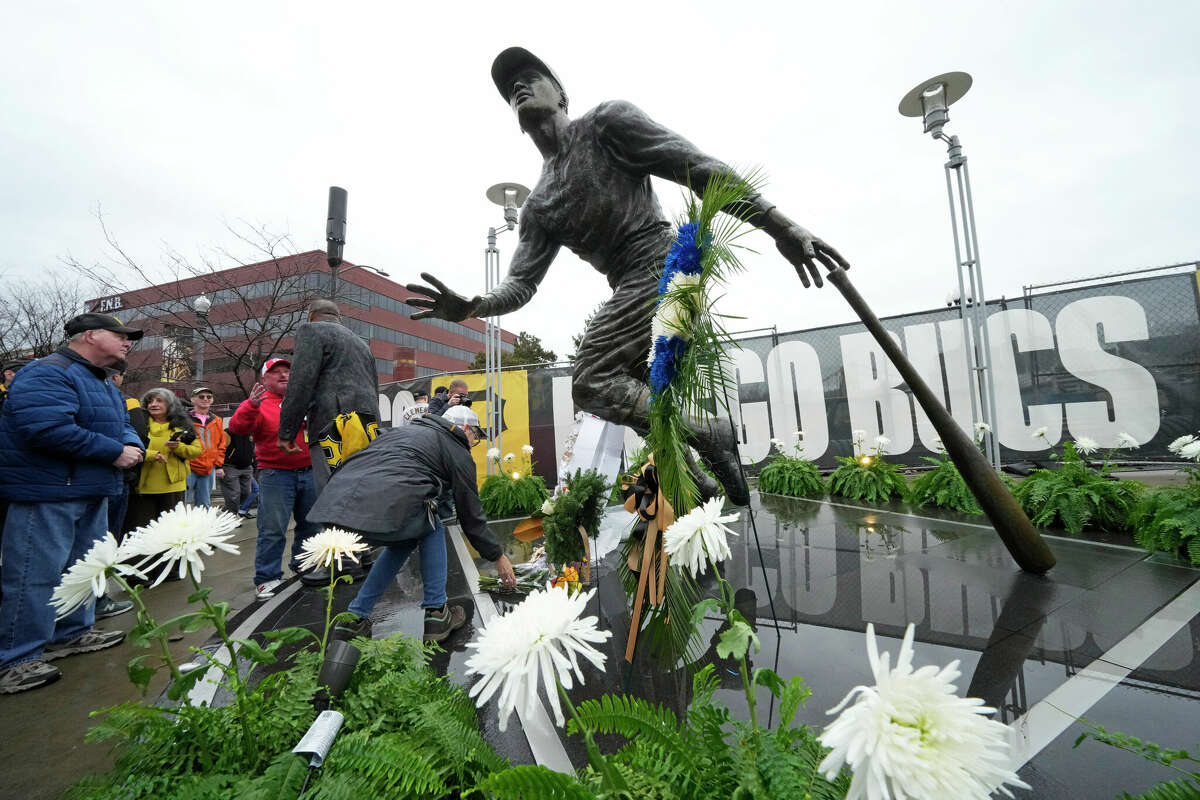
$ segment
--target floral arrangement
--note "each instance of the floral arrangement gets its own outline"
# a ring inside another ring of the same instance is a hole
[[[1177,437],[1168,447],[1170,451],[1193,463],[1183,469],[1188,475],[1188,484],[1183,487],[1166,487],[1146,494],[1133,510],[1129,519],[1129,526],[1134,532],[1135,542],[1148,550],[1185,555],[1194,566],[1200,566],[1200,465],[1200,439],[1193,435]]]
[[[595,470],[578,470],[568,475],[555,496],[545,501],[540,509],[545,540],[546,553],[550,563],[559,566],[586,561],[589,557],[587,539],[598,535],[599,527],[603,514],[609,485]]]
[[[543,478],[534,473],[533,448],[526,444],[522,449],[522,457],[518,460],[515,454],[510,452],[501,457],[498,449],[492,448],[487,451],[486,457],[500,467],[498,473],[490,475],[486,478],[479,491],[481,503],[487,516],[494,519],[518,516],[527,516],[536,511],[550,495]]]
[[[1094,440],[1082,436],[1063,444],[1062,454],[1052,453],[1051,458],[1060,461],[1058,470],[1038,469],[1014,488],[1013,493],[1036,526],[1061,525],[1070,535],[1078,535],[1086,526],[1093,525],[1106,530],[1123,530],[1129,527],[1130,515],[1143,497],[1144,485],[1134,481],[1109,479],[1110,461],[1115,450],[1136,447],[1137,441],[1127,434],[1121,434],[1118,447],[1108,451],[1099,467],[1093,467],[1086,459],[1100,448]],[[1033,438],[1048,445],[1046,428],[1042,427],[1033,432]]]
[[[678,513],[687,513],[698,501],[696,482],[687,466],[687,451],[690,434],[689,421],[709,417],[707,405],[715,397],[723,403],[731,386],[723,366],[725,351],[732,341],[711,308],[719,287],[729,274],[743,269],[735,251],[735,241],[749,229],[738,219],[718,212],[757,191],[756,180],[727,176],[712,178],[699,200],[689,192],[685,221],[678,226],[676,239],[666,257],[658,285],[648,358],[651,394],[650,429],[645,441],[653,454],[665,496]]]
[[[853,430],[854,457],[838,457],[839,465],[829,478],[829,493],[857,500],[875,502],[904,497],[907,491],[907,484],[899,466],[884,459],[891,439],[883,435],[877,436],[870,451],[866,447],[866,431]]]
[[[767,463],[758,474],[758,491],[794,497],[823,497],[827,491],[827,486],[815,464],[802,456],[803,431],[797,430],[794,435],[795,441],[791,447],[791,454],[786,453],[783,441],[778,439],[771,439],[772,453]]]

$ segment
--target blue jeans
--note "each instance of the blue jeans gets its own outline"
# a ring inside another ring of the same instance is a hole
[[[112,532],[119,542],[122,538],[122,535],[129,505],[130,487],[129,482],[123,482],[123,494],[108,498],[107,521],[108,531]]]
[[[249,512],[253,506],[258,500],[260,492],[260,486],[257,480],[251,475],[250,482],[250,491],[248,497],[242,504],[239,509],[240,513],[245,514]]]
[[[428,609],[440,609],[446,602],[447,556],[444,526],[439,520],[435,528],[423,538],[403,541],[386,547],[372,567],[355,598],[348,607],[349,611],[359,617],[367,617],[381,596],[396,576],[414,549],[420,547],[420,569],[424,586],[422,607]]]
[[[211,495],[215,480],[215,473],[211,472],[206,475],[199,475],[194,472],[189,472],[186,479],[186,486],[185,503],[193,505],[211,507]]]
[[[104,536],[107,525],[107,497],[39,503],[12,502],[9,507],[3,535],[3,600],[0,604],[0,670],[22,662],[41,659],[45,644],[65,642],[86,633],[94,624],[94,602],[89,602],[56,623],[54,610],[49,604],[53,592],[67,568],[85,555],[95,542]]]
[[[289,521],[294,517],[296,521],[289,567],[296,571],[303,542],[307,538],[320,530],[320,526],[307,521],[306,516],[316,499],[311,467],[302,470],[262,469],[259,476],[260,492],[257,526],[258,533],[255,556],[255,586],[282,578],[282,558],[285,547]]]

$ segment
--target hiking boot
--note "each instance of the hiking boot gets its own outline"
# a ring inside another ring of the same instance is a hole
[[[281,578],[274,580],[270,580],[256,587],[255,596],[255,600],[264,600],[273,597],[275,593],[284,582]]]
[[[43,686],[58,680],[62,674],[58,668],[40,660],[22,662],[4,670],[0,670],[0,694],[14,694]]]
[[[133,602],[126,600],[116,600],[105,595],[96,600],[95,613],[95,619],[100,619],[117,616],[127,612],[133,608]]]
[[[124,631],[109,631],[93,629],[73,639],[59,643],[45,645],[43,658],[46,662],[76,654],[92,652],[108,648],[120,644],[124,639],[126,635]]]
[[[439,609],[425,609],[423,642],[441,642],[451,635],[454,631],[462,627],[466,620],[465,609],[460,605],[450,605],[446,603]]]
[[[358,637],[372,638],[372,624],[370,618],[356,617],[349,620],[344,620],[335,624],[331,635],[334,640],[350,641]]]

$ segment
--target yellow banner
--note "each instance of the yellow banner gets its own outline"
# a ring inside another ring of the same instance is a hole
[[[501,461],[502,468],[509,472],[527,469],[528,460],[522,451],[523,447],[530,444],[529,421],[528,373],[524,370],[506,370],[501,373],[500,391],[503,420],[501,457],[511,452],[515,457],[509,461]],[[471,410],[479,416],[482,425],[486,428],[489,418],[489,411],[486,395],[486,377],[484,372],[454,375],[466,382],[472,402]],[[472,449],[472,456],[476,464],[477,485],[481,485],[486,475],[486,454],[487,446],[486,441]]]

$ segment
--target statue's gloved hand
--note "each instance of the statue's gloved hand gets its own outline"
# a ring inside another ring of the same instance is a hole
[[[417,320],[433,317],[455,322],[459,322],[473,316],[476,309],[483,300],[478,296],[469,299],[450,290],[432,274],[422,272],[420,277],[435,288],[416,283],[407,284],[406,288],[410,291],[426,297],[409,298],[406,302],[410,305],[425,309],[412,315],[412,319]]]
[[[809,273],[817,288],[824,286],[818,264],[823,264],[828,270],[832,271],[838,268],[849,269],[849,264],[834,248],[802,227],[794,223],[790,223],[774,236],[778,250],[794,267],[804,287],[810,287]]]

